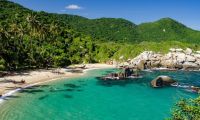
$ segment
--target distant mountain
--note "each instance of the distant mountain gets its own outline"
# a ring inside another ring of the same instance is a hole
[[[138,25],[137,30],[140,36],[140,39],[148,41],[161,41],[166,40],[186,42],[200,42],[200,32],[198,31],[193,30],[178,22],[170,18],[164,18],[157,21],[148,23],[145,23]]]
[[[106,41],[126,41],[133,40],[137,37],[137,33],[136,28],[137,26],[131,22],[124,19],[118,18],[101,18],[99,19],[94,19],[85,21],[81,21],[77,24],[73,24],[73,26],[77,31],[85,33],[90,35],[96,39]]]
[[[200,32],[187,27],[184,25],[170,18],[164,18],[154,22],[139,24],[141,25],[137,25],[127,20],[120,18],[109,18],[91,19],[85,18],[80,16],[64,14],[56,14],[41,12],[39,12],[38,15],[43,15],[50,16],[54,17],[56,21],[60,21],[64,22],[70,26],[73,29],[78,32],[92,36],[94,38],[99,41],[105,41],[132,42],[153,41],[168,41],[173,40],[187,42],[200,42]],[[10,2],[6,2],[6,0],[1,0],[1,9],[4,8],[7,12],[9,11],[11,16],[15,15],[16,13],[27,12],[34,12],[25,8],[20,5]],[[13,8],[15,8],[14,12]]]

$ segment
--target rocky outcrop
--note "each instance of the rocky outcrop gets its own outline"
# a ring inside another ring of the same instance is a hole
[[[200,51],[194,51],[193,53],[192,49],[188,48],[186,50],[180,49],[171,48],[169,53],[165,54],[156,53],[152,51],[145,51],[133,59],[131,60],[129,60],[129,65],[135,67],[142,69],[147,69],[163,67],[171,69],[175,69],[194,70],[199,70],[200,68]]]
[[[151,86],[154,87],[160,87],[167,86],[172,85],[170,84],[177,82],[168,76],[158,76],[158,77],[151,81]]]

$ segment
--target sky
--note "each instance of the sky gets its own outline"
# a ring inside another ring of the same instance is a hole
[[[83,16],[89,18],[99,18],[103,17],[116,18],[123,18],[133,22],[133,23],[138,24],[146,22],[152,22],[158,20],[162,18],[169,17],[174,19],[186,25],[187,26],[196,30],[200,30],[200,0],[10,0],[12,1],[20,4],[26,7],[27,8],[38,11],[44,11],[52,13],[69,14],[71,14]]]

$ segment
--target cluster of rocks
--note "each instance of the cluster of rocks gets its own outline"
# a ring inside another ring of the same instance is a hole
[[[160,68],[162,67],[171,69],[175,69],[192,70],[199,70],[200,68],[200,51],[192,51],[192,49],[188,48],[186,50],[180,49],[171,48],[169,53],[165,54],[157,53],[150,51],[145,51],[133,59],[129,61],[129,65],[133,67],[136,67],[140,69],[145,69]]]

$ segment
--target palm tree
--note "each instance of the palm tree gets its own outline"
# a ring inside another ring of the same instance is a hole
[[[39,31],[39,27],[40,25],[38,19],[37,21],[37,16],[32,13],[33,14],[28,14],[27,18],[26,19],[29,24],[29,28],[31,32],[31,34],[30,32],[31,36],[36,36],[38,29]]]
[[[26,19],[28,23],[28,26],[30,33],[29,33],[31,38],[30,39],[30,51],[29,58],[30,56],[29,64],[29,68],[34,60],[33,53],[33,43],[32,39],[37,37],[38,32],[40,27],[40,24],[38,20],[37,21],[37,17],[38,16],[34,15],[34,13],[30,13],[32,14],[28,14],[28,17],[27,15]]]

